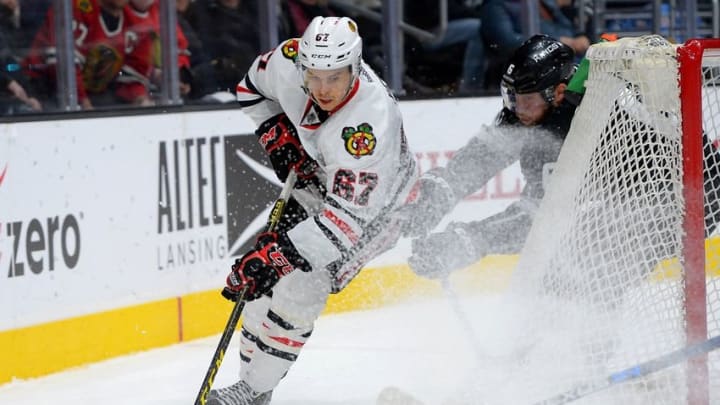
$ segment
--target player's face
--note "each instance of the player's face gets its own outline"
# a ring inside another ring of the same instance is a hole
[[[348,66],[333,70],[328,70],[306,69],[304,72],[304,82],[306,87],[314,100],[323,111],[332,111],[343,101],[350,88],[352,79],[352,75]]]
[[[540,122],[550,108],[550,106],[538,91],[533,93],[519,94],[515,95],[515,113],[522,124],[527,126],[534,125]]]

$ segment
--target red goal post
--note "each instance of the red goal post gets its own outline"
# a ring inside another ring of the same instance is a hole
[[[714,77],[711,70],[707,75],[703,63],[706,52],[720,56],[720,39],[691,39],[678,49],[679,76],[683,141],[683,192],[686,208],[683,228],[685,232],[683,251],[685,271],[686,337],[688,344],[704,341],[708,337],[707,308],[705,233],[703,154],[702,136],[703,132],[704,112],[711,114],[720,112],[710,110],[711,101],[707,98],[705,109],[703,103],[703,88],[707,87],[705,79]],[[688,390],[688,405],[709,404],[707,355],[690,360],[689,368],[693,370],[694,380],[687,382],[695,387]]]

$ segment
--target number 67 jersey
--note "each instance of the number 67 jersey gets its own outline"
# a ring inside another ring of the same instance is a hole
[[[365,263],[393,245],[399,236],[399,224],[392,217],[392,211],[407,201],[418,174],[416,163],[405,138],[399,106],[381,79],[363,62],[356,78],[344,100],[332,111],[322,111],[304,89],[301,75],[296,67],[298,39],[289,39],[271,51],[258,57],[237,88],[237,97],[245,112],[258,125],[274,115],[284,112],[296,127],[301,143],[309,155],[319,163],[320,177],[328,190],[317,208],[287,233],[300,254],[309,262],[313,269],[328,268],[336,279],[336,289],[345,285]]]

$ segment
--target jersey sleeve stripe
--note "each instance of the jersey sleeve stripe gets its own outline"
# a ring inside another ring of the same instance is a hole
[[[329,194],[325,199],[325,203],[330,206],[338,210],[342,211],[342,213],[346,215],[362,227],[364,227],[366,223],[365,220],[355,215],[351,212],[343,207],[340,203],[336,201],[333,195]]]
[[[351,242],[352,244],[356,244],[359,238],[350,225],[335,214],[331,210],[325,209],[323,212],[323,216],[330,220],[340,231],[342,231]]]
[[[237,99],[238,103],[243,107],[251,106],[257,104],[266,99],[257,89],[255,85],[252,82],[249,76],[246,75],[241,82],[237,85],[236,89]]]
[[[394,191],[388,207],[396,207],[401,203],[400,199],[402,195],[406,194],[406,191],[413,189],[413,185],[410,184],[411,180],[415,178],[416,170],[417,166],[415,161],[408,154],[404,154],[406,155],[405,163],[403,166],[404,170],[405,171],[399,174],[403,177],[402,181],[398,182],[398,187]],[[408,191],[407,194],[411,194]]]
[[[245,85],[244,87],[250,92],[254,94],[256,94],[262,96],[255,85],[252,81],[249,74],[245,75],[243,79],[240,83]]]
[[[243,93],[254,94],[251,90],[245,87],[244,87],[240,84],[238,84],[236,88],[236,91],[240,93]]]
[[[337,236],[324,224],[320,220],[318,216],[314,216],[314,221],[317,227],[322,231],[325,236],[341,254],[342,257],[348,254],[348,250]]]

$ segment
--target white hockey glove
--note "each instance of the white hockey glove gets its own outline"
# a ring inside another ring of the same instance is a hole
[[[453,222],[442,232],[430,234],[425,238],[413,239],[412,244],[412,254],[408,260],[411,269],[420,276],[432,279],[437,279],[445,277],[453,271],[466,267],[483,257],[487,250],[484,239],[479,236],[475,238],[468,232],[467,224]]]
[[[408,237],[426,236],[432,229],[434,229],[444,216],[453,209],[456,203],[456,198],[450,185],[443,176],[444,168],[437,168],[426,172],[422,175],[418,181],[419,185],[419,194],[417,199],[413,202],[404,206],[398,210],[399,215],[404,223],[402,229],[403,236]]]

